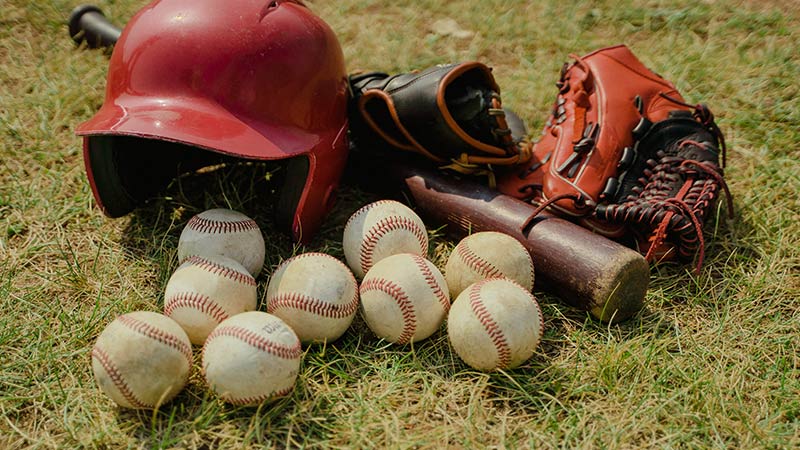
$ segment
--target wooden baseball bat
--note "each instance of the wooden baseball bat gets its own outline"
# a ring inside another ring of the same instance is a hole
[[[642,308],[649,281],[649,265],[639,253],[563,219],[544,213],[533,216],[536,208],[529,203],[499,193],[468,177],[461,177],[403,159],[392,158],[388,161],[381,159],[381,170],[373,169],[376,178],[367,184],[368,188],[394,192],[395,196],[409,204],[430,224],[446,225],[446,231],[457,239],[478,231],[496,231],[508,234],[519,240],[530,253],[534,264],[536,288],[559,297],[568,304],[587,311],[595,318],[608,322],[617,322],[627,319]]]

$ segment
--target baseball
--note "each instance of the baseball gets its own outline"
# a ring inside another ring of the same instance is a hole
[[[434,264],[418,255],[412,254],[397,254],[383,259],[374,265],[365,276],[360,287],[362,314],[369,328],[379,337],[391,342],[399,344],[420,341],[430,336],[440,327],[450,308],[450,299],[444,277]]]
[[[529,291],[533,290],[534,280],[534,269],[531,256],[521,243],[509,235],[497,232],[479,232],[462,239],[452,251],[445,266],[445,276],[450,292],[451,298],[457,298],[466,287],[482,279],[503,277],[513,280]]]
[[[286,260],[276,269],[269,282],[266,299],[267,312],[281,318],[295,331],[302,342],[320,342],[336,340],[346,331],[352,322],[359,305],[358,289],[356,281],[350,270],[339,260],[329,255],[321,253],[305,253]]]
[[[467,287],[454,302],[449,314],[447,327],[449,339],[453,348],[462,360],[475,369],[487,371],[517,367],[532,356],[541,339],[543,330],[543,318],[538,304],[534,296],[527,289],[512,281],[504,278],[494,278],[480,281]]]
[[[256,222],[242,213],[226,209],[211,209],[194,216],[190,219],[180,235],[178,246],[178,258],[181,263],[191,256],[208,256],[221,255],[233,259],[241,264],[256,278],[260,272],[264,263],[265,253],[265,244],[261,231]]]
[[[288,395],[293,389],[300,365],[302,351],[300,341],[292,329],[279,318],[267,313],[256,311],[251,311],[234,316],[222,322],[208,337],[202,351],[202,372],[209,387],[224,401],[238,405],[254,405]]]
[[[202,345],[206,338],[219,323],[232,316],[243,312],[255,310],[257,304],[256,281],[242,265],[232,259],[222,256],[190,256],[178,267],[169,280],[165,289],[164,304],[164,314],[176,321],[184,330],[193,344]]]
[[[343,237],[343,248],[347,264],[358,278],[363,278],[373,265],[384,258],[400,253],[410,253],[426,256],[428,251],[428,235],[424,224],[417,214],[408,207],[396,201],[390,200],[382,200],[367,205],[361,208],[350,217],[345,226]]]
[[[96,341],[91,354],[94,376],[101,390],[120,406],[130,408],[153,409],[168,402],[180,392],[187,382],[193,362],[191,344],[186,334],[176,322],[165,316],[154,312],[138,311],[119,316],[104,329]]]

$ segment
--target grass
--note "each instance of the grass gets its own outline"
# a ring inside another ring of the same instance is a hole
[[[341,258],[341,231],[348,215],[375,197],[346,185],[321,235],[307,247],[295,247],[270,225],[267,168],[240,166],[182,180],[148,206],[118,221],[104,218],[93,203],[74,129],[102,104],[107,55],[74,49],[63,21],[77,1],[32,2],[8,0],[0,20],[0,366],[0,448],[151,448],[308,447],[701,448],[797,448],[800,444],[800,313],[796,302],[800,295],[800,87],[796,42],[800,41],[800,16],[791,0],[694,1],[676,0],[568,2],[549,0],[468,2],[347,0],[309,4],[339,35],[350,70],[406,71],[439,63],[478,58],[493,67],[505,100],[536,130],[542,126],[556,90],[551,88],[567,55],[625,42],[647,65],[675,83],[687,99],[709,103],[730,145],[726,177],[735,198],[736,219],[728,222],[722,213],[707,223],[707,258],[701,274],[672,264],[654,268],[645,310],[621,325],[605,326],[537,290],[546,319],[544,340],[536,355],[520,369],[492,374],[477,373],[463,364],[450,348],[443,331],[412,347],[390,346],[371,335],[361,319],[335,344],[307,347],[294,395],[277,403],[257,408],[236,408],[219,403],[204,386],[198,372],[177,399],[154,413],[120,410],[94,386],[88,354],[98,334],[116,315],[138,309],[160,310],[164,286],[176,264],[177,238],[190,215],[216,205],[242,210],[258,220],[268,240],[268,268],[299,251],[325,251]],[[122,0],[97,3],[115,23],[122,23],[146,2]],[[432,22],[449,17],[476,34],[466,40],[431,33]],[[454,243],[435,231],[430,257],[441,267]],[[270,273],[258,278],[261,298]]]

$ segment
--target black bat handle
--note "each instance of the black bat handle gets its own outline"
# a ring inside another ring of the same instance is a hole
[[[68,25],[71,38],[78,44],[86,41],[88,48],[105,48],[112,47],[117,41],[121,33],[121,29],[110,23],[100,9],[93,5],[80,5],[71,12]]]

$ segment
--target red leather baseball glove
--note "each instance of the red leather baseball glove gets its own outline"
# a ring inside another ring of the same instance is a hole
[[[686,261],[699,252],[698,267],[702,262],[704,247],[702,224],[715,205],[721,190],[728,191],[723,176],[725,153],[724,138],[706,105],[689,105],[682,97],[673,84],[646,68],[625,45],[599,49],[582,57],[573,56],[576,62],[564,65],[557,87],[559,91],[550,117],[539,140],[534,145],[532,162],[522,169],[511,170],[498,178],[498,189],[507,194],[529,200],[607,236],[632,244],[651,261],[677,257]]]

